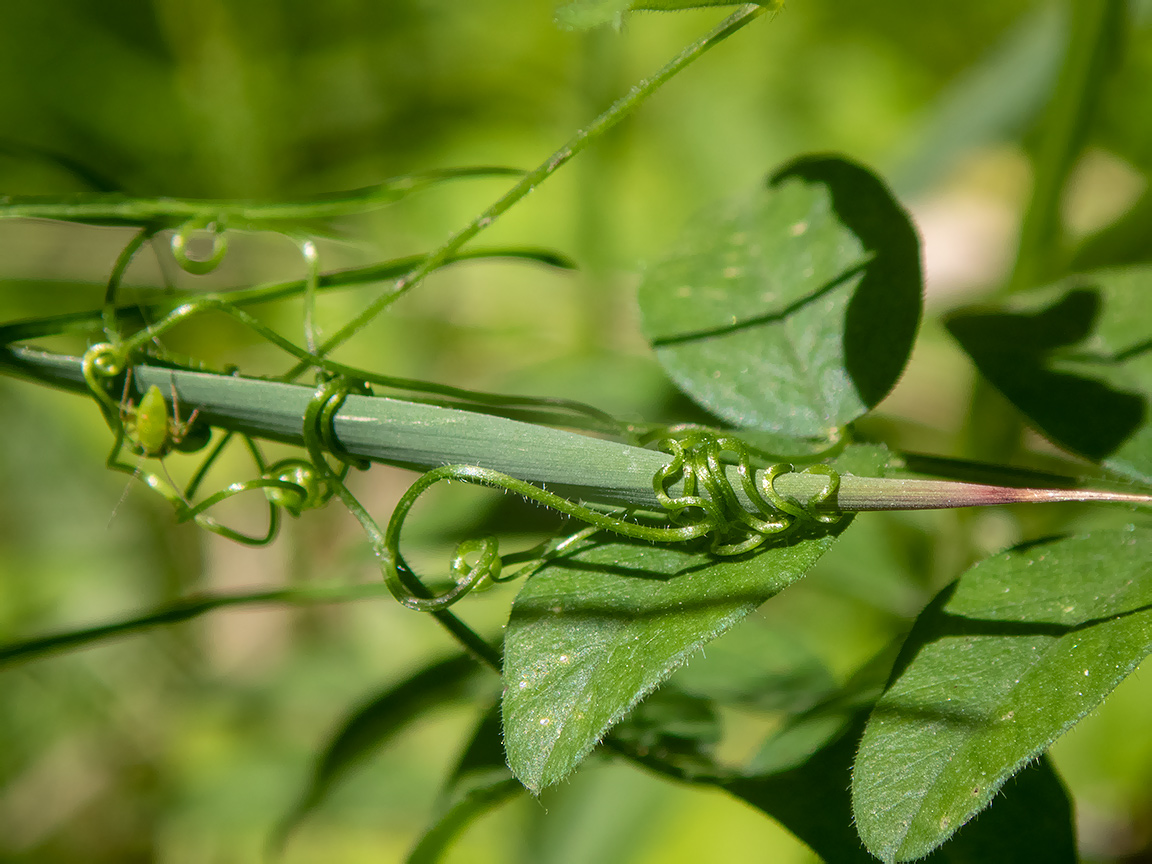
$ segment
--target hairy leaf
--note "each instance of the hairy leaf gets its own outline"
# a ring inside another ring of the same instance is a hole
[[[666,371],[681,389],[710,411],[737,425],[800,437],[820,437],[867,412],[889,392],[907,361],[920,316],[921,286],[918,240],[908,217],[882,183],[864,167],[837,157],[805,157],[781,169],[752,194],[694,219],[674,254],[648,271],[639,292],[644,330]]]
[[[848,523],[847,518],[834,526],[799,530],[784,541],[751,555],[720,559],[697,546],[655,547],[647,543],[591,538],[550,563],[528,580],[513,606],[505,637],[503,718],[508,761],[515,774],[533,793],[563,778],[582,760],[611,726],[693,654],[777,592],[804,575]],[[853,448],[837,462],[838,469],[877,474],[885,458],[874,448]]]
[[[853,779],[853,808],[859,832],[870,850],[885,861],[912,860],[934,849],[993,799],[1004,782],[1097,704],[1152,650],[1152,580],[1148,579],[1152,529],[1129,528],[1036,543],[984,560],[946,590],[920,616],[898,662],[892,683],[874,708],[859,748]]]
[[[1152,288],[1152,268],[1144,267],[1077,275],[1055,286],[1016,297],[1010,304],[992,309],[964,311],[950,316],[946,325],[985,376],[1050,439],[1061,446],[1142,482],[1152,482],[1152,418],[1148,406],[1152,387],[1152,345],[1147,338],[1152,329],[1152,307],[1147,300]]]

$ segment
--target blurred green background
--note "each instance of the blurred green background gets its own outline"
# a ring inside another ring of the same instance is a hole
[[[638,272],[674,242],[686,218],[714,200],[745,190],[782,162],[807,151],[840,151],[879,170],[914,214],[924,239],[929,315],[992,291],[1010,272],[1041,119],[1065,52],[1070,3],[1003,0],[942,4],[893,0],[798,0],[720,45],[485,233],[483,242],[553,247],[580,263],[575,274],[522,264],[479,263],[438,272],[342,350],[339,358],[388,374],[492,390],[579,398],[625,417],[682,420],[689,407],[671,391],[639,336],[633,297]],[[0,195],[56,195],[93,190],[61,158],[83,163],[102,184],[134,195],[278,199],[365,186],[408,171],[485,164],[532,168],[631,86],[714,25],[719,11],[634,15],[621,30],[561,31],[549,2],[165,0],[14,0],[0,4]],[[0,668],[0,860],[242,862],[260,860],[271,828],[297,796],[316,754],[346,711],[453,647],[431,621],[384,600],[303,610],[234,610],[77,653]],[[249,551],[184,526],[142,489],[103,469],[110,438],[92,402],[4,379],[0,391],[6,445],[0,456],[0,640],[121,618],[191,592],[378,577],[356,524],[336,506],[288,525],[275,547]],[[758,813],[719,793],[673,787],[625,766],[595,762],[538,801],[520,800],[469,830],[449,860],[545,862],[812,861],[811,853]],[[968,562],[948,557],[949,516],[875,517],[872,547],[847,547],[765,614],[805,642],[841,677],[890,638],[933,592]],[[399,861],[428,819],[438,786],[480,709],[464,703],[435,713],[365,765],[292,839],[285,861]],[[1152,843],[1152,687],[1138,674],[1054,750],[1057,764],[1076,795],[1083,847],[1091,858],[1117,860]],[[1125,46],[1061,204],[1071,244],[1121,220],[1145,196],[1152,152],[1152,2],[1131,2]],[[28,221],[0,223],[0,314],[7,320],[98,306],[110,268],[131,231]],[[507,179],[455,181],[372,215],[341,221],[319,245],[324,270],[432,249],[506,189]],[[880,410],[907,443],[954,455],[973,380],[968,363],[929,317],[904,380]],[[179,272],[161,243],[137,256],[125,282],[143,298],[164,290],[240,286],[303,274],[294,244],[275,234],[237,236],[224,266],[205,278]],[[215,318],[174,337],[174,348],[258,372],[282,369],[283,357]],[[357,479],[357,491],[381,519],[411,478],[378,467]],[[1028,517],[1006,509],[981,516],[987,552],[1029,535]],[[331,332],[369,300],[371,288],[323,297],[319,324]],[[512,594],[505,591],[468,601],[465,615],[490,633],[499,627]],[[441,532],[476,515],[447,502],[423,534],[439,553]],[[862,560],[892,586],[881,600],[850,587]],[[299,340],[300,307],[285,303],[267,318]],[[1147,236],[1115,259],[1152,257]],[[259,523],[258,506],[232,514]]]

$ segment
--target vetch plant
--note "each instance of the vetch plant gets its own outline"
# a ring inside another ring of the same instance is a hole
[[[0,327],[0,370],[91,399],[114,435],[107,465],[140,480],[170,503],[176,518],[252,546],[273,542],[284,510],[295,519],[338,500],[362,526],[381,574],[380,584],[313,586],[187,598],[134,618],[0,644],[0,663],[12,664],[236,605],[354,601],[388,592],[402,605],[433,617],[459,644],[460,656],[435,662],[351,713],[326,746],[295,805],[272,834],[278,850],[360,761],[437,705],[466,699],[483,709],[409,862],[438,861],[465,827],[498,805],[564,781],[594,751],[680,782],[725,790],[778,821],[827,861],[1076,861],[1070,800],[1044,751],[1097,705],[1152,651],[1152,583],[1147,580],[1152,469],[1147,265],[1035,276],[1057,240],[1037,228],[1025,234],[1016,292],[980,308],[950,312],[943,323],[982,375],[1059,449],[1064,475],[905,451],[868,420],[905,370],[924,313],[920,241],[907,212],[883,180],[858,162],[832,153],[798,156],[743,195],[706,208],[667,256],[644,271],[638,295],[642,331],[667,376],[698,409],[674,425],[626,421],[574,400],[507,396],[392,376],[332,359],[333,353],[434,272],[490,256],[567,269],[565,255],[529,247],[467,248],[469,242],[705,52],[777,4],[741,8],[628,93],[531,172],[484,167],[401,177],[372,188],[295,202],[229,202],[119,196],[0,200],[0,219],[49,218],[91,225],[130,225],[137,231],[112,267],[101,301],[88,312],[11,321]],[[1061,502],[1126,506],[1122,524],[1062,530],[959,567],[887,650],[859,662],[845,682],[752,614],[807,574],[844,536],[878,530],[857,513]],[[428,254],[327,272],[314,241],[317,220],[367,211],[453,180],[517,176],[507,193]],[[465,536],[440,576],[423,576],[402,551],[402,531],[418,499],[438,483],[496,488],[562,515],[561,527],[529,549],[502,554],[498,536]],[[182,291],[145,305],[122,301],[122,279],[144,244],[168,236],[172,260],[188,274],[210,274],[226,259],[232,230],[278,231],[298,245],[306,278],[210,294]],[[261,375],[167,350],[164,341],[204,315],[217,315],[259,335],[286,363],[282,375]],[[349,476],[376,461],[422,471],[382,525],[348,486]],[[1081,143],[1100,69],[1081,62],[1058,94],[1053,133],[1065,156]],[[384,283],[374,298],[325,339],[314,321],[317,298],[337,288]],[[473,590],[514,583],[506,625],[499,634],[478,632],[457,613]],[[736,760],[721,751],[723,713],[738,709],[777,718],[755,752]],[[610,22],[631,11],[723,3],[570,3],[560,17],[570,27]],[[267,508],[267,531],[248,535],[211,514],[235,496]],[[1034,199],[1028,225],[1047,225],[1069,162],[1056,156]],[[209,472],[236,441],[249,453],[252,471],[205,495]],[[301,298],[300,342],[265,321],[259,307]],[[183,487],[148,461],[195,456],[201,460]],[[1108,21],[1077,35],[1089,53],[1106,49]],[[37,341],[63,337],[85,346],[72,354],[44,350]],[[269,443],[298,448],[278,461],[264,455]]]

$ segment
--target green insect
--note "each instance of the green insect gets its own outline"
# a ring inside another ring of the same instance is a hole
[[[131,382],[126,379],[124,396],[121,402],[120,416],[126,435],[139,455],[149,458],[161,458],[174,449],[184,449],[185,442],[192,443],[189,437],[200,409],[194,410],[187,420],[181,420],[179,414],[179,403],[174,384],[172,388],[172,413],[169,414],[168,405],[159,386],[151,384],[137,406],[126,396]]]

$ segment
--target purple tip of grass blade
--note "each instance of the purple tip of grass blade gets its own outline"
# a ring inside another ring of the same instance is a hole
[[[1083,489],[1051,489],[1021,488],[931,480],[872,478],[843,475],[836,505],[840,510],[851,511],[937,509],[999,505],[1013,503],[1098,502],[1145,505],[1152,504],[1152,495]]]

